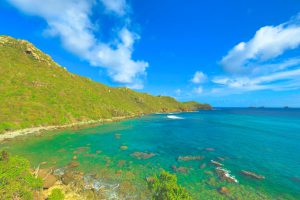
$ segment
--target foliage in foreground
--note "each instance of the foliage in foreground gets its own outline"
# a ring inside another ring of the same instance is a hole
[[[33,192],[41,189],[42,185],[42,180],[34,177],[30,170],[30,166],[29,161],[23,158],[17,156],[9,157],[7,153],[3,151],[0,156],[0,196],[1,200],[22,199],[27,200],[33,199]]]
[[[48,200],[62,200],[64,199],[64,195],[61,189],[57,188],[56,188],[52,190],[50,196],[49,194]]]
[[[148,179],[148,185],[150,190],[152,194],[152,199],[157,200],[189,200],[193,199],[191,197],[186,190],[186,189],[181,186],[177,184],[177,178],[175,174],[171,174],[165,171],[162,171],[159,176],[155,176]]]

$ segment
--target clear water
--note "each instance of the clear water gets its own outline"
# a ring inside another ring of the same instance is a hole
[[[202,111],[191,113],[179,113],[173,114],[184,119],[169,119],[166,114],[147,115],[141,118],[106,124],[100,126],[76,130],[67,130],[60,132],[52,132],[37,136],[28,136],[14,141],[1,144],[0,149],[7,149],[10,153],[26,156],[36,167],[40,162],[47,161],[46,167],[54,166],[59,167],[65,166],[71,161],[73,156],[77,155],[80,165],[79,169],[87,173],[98,173],[104,181],[125,184],[125,190],[136,194],[138,199],[143,198],[148,198],[145,178],[159,172],[163,169],[174,173],[171,166],[184,167],[188,168],[188,173],[177,172],[179,183],[188,189],[195,199],[300,199],[300,109],[261,109],[239,108],[221,108],[211,111]],[[217,157],[223,157],[224,168],[230,170],[240,183],[228,183],[220,180],[214,172],[215,167],[209,164],[211,159],[218,161]],[[245,176],[240,173],[241,170],[251,171],[267,177],[263,180],[256,180]],[[140,160],[130,155],[134,152],[142,152],[155,153],[156,155],[148,159]],[[204,156],[204,160],[196,161],[177,161],[177,157],[186,155]],[[218,188],[222,186],[226,186],[230,192],[226,195],[219,194]],[[83,151],[76,154],[76,150],[81,147],[85,147]],[[129,146],[127,150],[120,150],[121,145]],[[206,151],[205,148],[214,148],[214,151]],[[115,134],[122,134],[118,140]],[[203,164],[207,164],[203,169],[199,166]],[[97,150],[103,151],[97,154]]]

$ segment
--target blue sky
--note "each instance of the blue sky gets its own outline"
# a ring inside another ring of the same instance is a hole
[[[51,56],[58,63],[74,73],[91,78],[96,81],[113,86],[127,86],[143,92],[173,96],[180,100],[194,100],[210,103],[215,106],[289,106],[300,107],[300,0],[276,0],[270,1],[242,0],[238,1],[234,0],[221,1],[217,0],[205,1],[192,0],[188,1],[178,0],[65,0],[45,0],[41,1],[31,0],[6,0],[0,2],[0,34],[9,35],[18,38],[26,39]]]

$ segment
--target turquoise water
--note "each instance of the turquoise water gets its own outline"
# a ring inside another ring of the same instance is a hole
[[[230,199],[234,198],[245,199],[300,199],[300,109],[267,109],[233,108],[221,108],[211,111],[202,111],[191,113],[179,113],[173,114],[183,119],[169,119],[166,114],[147,115],[141,118],[107,124],[79,130],[68,130],[61,132],[53,132],[38,136],[30,136],[14,141],[1,144],[1,146],[12,153],[25,156],[36,166],[39,162],[48,161],[47,167],[53,166],[62,167],[72,160],[72,157],[76,154],[81,165],[79,169],[87,173],[96,172],[100,173],[105,181],[112,182],[130,182],[133,186],[128,191],[139,193],[146,188],[145,178],[159,172],[163,169],[175,173],[170,166],[186,167],[187,173],[177,172],[179,183],[187,188],[195,199]],[[223,168],[231,171],[231,175],[235,176],[239,183],[228,183],[219,179],[215,172],[215,167],[209,163],[211,159],[215,160],[224,164]],[[242,175],[240,170],[246,170],[265,176],[265,180],[258,180]],[[130,154],[140,152],[154,153],[156,155],[148,159],[138,159]],[[177,161],[178,156],[203,156],[204,160],[186,161]],[[231,192],[227,195],[223,195],[218,192],[219,186],[227,186]],[[85,147],[85,152],[74,152],[80,148]],[[121,145],[128,146],[127,150],[120,150]],[[206,148],[213,148],[214,151],[207,151]],[[116,138],[116,134],[121,134],[120,138]],[[221,162],[218,157],[224,158]],[[142,193],[139,198],[144,197]]]

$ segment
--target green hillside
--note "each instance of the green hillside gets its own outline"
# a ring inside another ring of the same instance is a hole
[[[0,133],[7,131],[38,126],[67,124],[81,121],[106,119],[118,116],[130,116],[134,115],[158,112],[185,111],[199,109],[210,109],[210,105],[191,102],[181,103],[170,97],[160,96],[152,96],[145,93],[141,93],[125,88],[113,88],[71,73],[53,61],[50,57],[39,50],[30,43],[24,40],[18,40],[8,36],[0,36]]]

